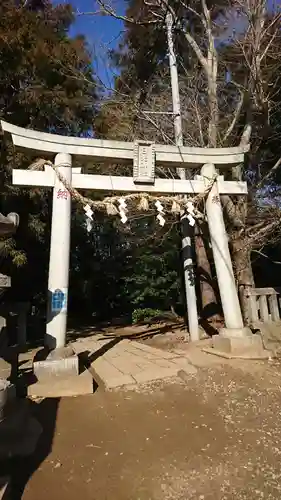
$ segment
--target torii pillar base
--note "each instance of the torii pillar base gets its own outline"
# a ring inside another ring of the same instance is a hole
[[[224,328],[220,330],[219,335],[215,335],[212,339],[212,347],[203,350],[206,352],[228,359],[251,359],[255,360],[272,358],[272,353],[264,349],[262,338],[259,334],[253,334],[250,328],[245,327],[237,330]]]
[[[79,374],[79,359],[77,355],[71,347],[67,345],[67,347],[58,348],[51,351],[44,349],[39,352],[36,357],[33,363],[33,368],[34,374],[38,381],[43,381],[47,379],[49,380],[54,377],[66,378],[80,375]]]

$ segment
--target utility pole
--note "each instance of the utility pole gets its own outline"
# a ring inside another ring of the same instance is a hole
[[[186,296],[189,331],[191,340],[195,341],[199,340],[199,334],[198,317],[196,296],[194,272],[194,267],[192,247],[192,239],[194,236],[194,230],[190,225],[186,215],[181,216],[182,236],[182,246],[184,273],[185,291]],[[179,89],[177,62],[174,48],[173,35],[173,20],[171,12],[167,12],[166,17],[167,40],[170,70],[172,97],[174,124],[175,142],[178,147],[184,146],[183,145],[182,122]],[[186,180],[186,170],[178,167],[177,172],[181,180]]]

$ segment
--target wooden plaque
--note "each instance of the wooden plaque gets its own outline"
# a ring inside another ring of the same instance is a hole
[[[134,144],[134,156],[133,171],[134,183],[141,184],[154,184],[155,180],[155,146],[153,142],[145,141],[136,141]]]

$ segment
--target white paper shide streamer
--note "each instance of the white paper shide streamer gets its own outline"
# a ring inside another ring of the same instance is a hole
[[[165,214],[163,206],[159,200],[158,199],[155,203],[155,205],[157,209],[158,213],[157,218],[158,221],[161,226],[164,226],[166,221],[165,220],[164,216]]]
[[[194,226],[195,224],[195,217],[194,206],[192,202],[193,201],[188,201],[186,205],[186,207],[188,214],[187,218],[190,226]]]
[[[86,217],[86,229],[88,233],[92,230],[93,225],[92,220],[93,222],[93,212],[89,204],[88,204],[84,206],[84,209]]]
[[[128,219],[126,215],[127,209],[128,211],[126,202],[124,198],[119,198],[118,202],[119,204],[118,208],[120,217],[121,218],[121,222],[124,224],[126,223]]]

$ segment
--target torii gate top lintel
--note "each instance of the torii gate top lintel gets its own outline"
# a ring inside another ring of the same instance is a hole
[[[173,167],[194,168],[209,163],[220,166],[218,168],[230,168],[233,164],[242,163],[244,159],[244,154],[249,150],[248,146],[242,146],[227,148],[203,148],[180,146],[156,144],[146,141],[125,142],[117,141],[88,138],[84,138],[45,133],[19,127],[1,120],[2,131],[12,136],[13,145],[22,148],[43,152],[48,156],[60,153],[68,153],[74,156],[78,156],[80,161],[84,157],[90,157],[97,161],[105,161],[110,162],[115,161],[119,163],[133,163],[136,152],[140,145],[152,145],[155,164],[161,164],[167,167]]]
[[[48,283],[49,299],[46,343],[50,348],[65,346],[66,336],[67,302],[69,267],[71,212],[71,198],[68,187],[91,190],[150,193],[194,194],[199,193],[207,194],[205,204],[210,236],[226,327],[237,336],[244,334],[243,321],[238,297],[220,199],[221,194],[247,195],[247,186],[245,182],[225,181],[222,176],[218,176],[216,168],[230,167],[243,161],[248,148],[196,148],[159,145],[148,141],[123,142],[60,136],[21,128],[2,121],[2,130],[11,136],[15,147],[25,148],[55,157],[53,166],[45,165],[44,171],[13,169],[13,184],[25,186],[38,186],[53,187],[53,200],[49,279]],[[79,156],[79,164],[82,158],[92,159],[96,162],[106,160],[112,163],[132,163],[133,177],[124,177],[105,175],[82,174],[79,169],[72,168],[72,160]],[[166,167],[176,167],[192,168],[201,166],[201,175],[191,180],[155,178],[155,168],[157,164]],[[198,341],[198,322],[194,281],[186,280],[187,307],[191,338]],[[183,238],[184,269],[193,268],[190,236]],[[206,185],[212,181],[210,189],[206,191]],[[57,300],[58,293],[61,299],[59,307]],[[119,198],[119,204],[123,203],[125,198]],[[154,204],[159,209],[159,199]]]

